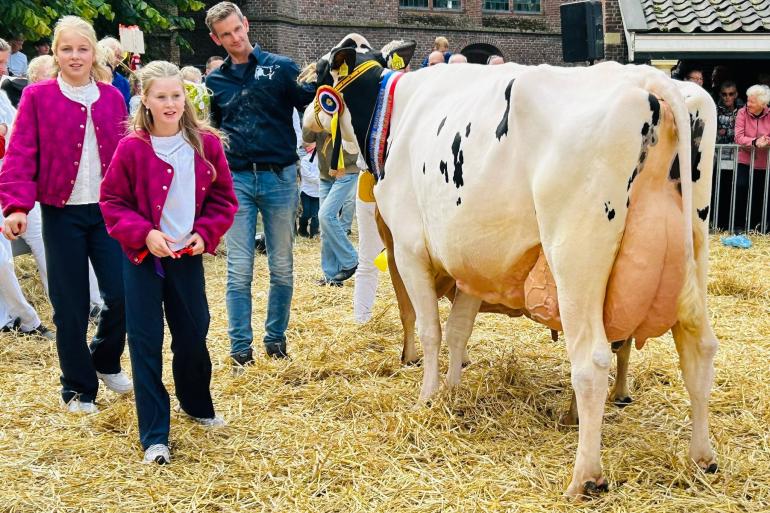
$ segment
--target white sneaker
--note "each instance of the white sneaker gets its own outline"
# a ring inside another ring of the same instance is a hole
[[[80,401],[76,396],[67,403],[63,405],[66,410],[71,413],[80,413],[91,414],[98,413],[98,407],[92,402]]]
[[[154,444],[146,449],[142,463],[147,464],[156,463],[160,465],[168,464],[171,460],[168,446],[161,444]]]
[[[225,427],[227,424],[225,420],[221,417],[217,416],[210,418],[199,418],[190,416],[191,419],[206,428],[213,429]]]
[[[133,384],[130,378],[126,374],[121,371],[121,372],[114,374],[105,374],[98,372],[96,372],[98,378],[102,380],[105,386],[112,391],[119,394],[125,394],[130,393],[133,389]]]
[[[181,413],[190,419],[206,428],[218,428],[225,427],[227,424],[225,420],[221,417],[217,416],[210,418],[201,418],[190,415],[182,409],[180,405],[176,404],[174,407],[174,411],[177,413]]]

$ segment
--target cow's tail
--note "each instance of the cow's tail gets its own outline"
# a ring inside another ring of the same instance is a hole
[[[694,250],[692,213],[693,209],[693,188],[691,166],[691,130],[690,117],[684,97],[674,81],[657,70],[651,77],[647,84],[647,89],[662,98],[671,108],[677,130],[677,151],[679,162],[685,241],[685,271],[684,284],[678,300],[678,321],[685,330],[695,332],[699,329],[701,320],[705,314],[704,305],[701,299],[706,291],[701,289],[698,278],[696,267]]]

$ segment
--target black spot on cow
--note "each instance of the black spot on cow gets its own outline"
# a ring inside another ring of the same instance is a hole
[[[681,177],[680,173],[679,158],[677,154],[672,163],[669,174],[669,179],[672,181],[678,181]]]
[[[469,122],[466,128],[466,132],[465,136],[466,138],[469,137],[471,129],[471,123]]]
[[[658,100],[654,95],[648,93],[648,99],[652,113],[652,125],[657,127],[660,117],[660,104]]]
[[[462,202],[460,197],[459,196],[456,202],[456,205],[459,206],[460,206]]]
[[[423,174],[427,173],[426,172],[426,166],[424,162],[422,170]]]
[[[699,217],[702,221],[706,221],[707,220],[710,207],[711,206],[707,205],[702,209],[697,209],[697,212]]]
[[[507,135],[508,131],[508,120],[510,108],[510,101],[512,86],[515,80],[516,79],[512,79],[509,83],[505,90],[506,109],[500,122],[497,127],[495,134],[498,140],[499,141],[503,135]]]
[[[454,159],[454,166],[453,181],[456,187],[458,188],[464,185],[463,176],[463,171],[462,167],[464,162],[464,157],[463,152],[460,148],[461,142],[462,141],[461,134],[457,131],[452,144],[452,151]]]
[[[645,122],[641,130],[641,134],[644,136],[647,136],[648,132],[649,134],[650,127],[649,123]]]
[[[627,191],[629,191],[631,186],[638,174],[638,173],[637,169],[634,169],[630,177],[629,178],[627,186]]]
[[[694,183],[698,181],[701,175],[701,173],[698,167],[701,161],[701,156],[700,146],[705,127],[705,122],[701,119],[698,118],[697,111],[696,114],[695,119],[691,121],[692,128],[691,131],[691,154],[692,176],[692,182]]]
[[[448,171],[447,162],[443,161],[440,161],[439,168],[441,173],[444,177],[445,178],[445,182],[448,183],[449,179],[448,178]]]
[[[605,212],[609,221],[611,221],[615,216],[615,210],[611,207],[610,202],[606,202],[604,205]]]
[[[441,121],[438,127],[437,133],[437,137],[439,135],[446,121],[447,117],[444,117]]]

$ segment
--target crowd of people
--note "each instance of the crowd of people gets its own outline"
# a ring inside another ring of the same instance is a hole
[[[231,364],[237,370],[255,362],[252,292],[254,262],[262,243],[269,268],[268,299],[261,348],[269,358],[288,359],[287,329],[294,286],[293,251],[295,236],[320,237],[320,287],[339,287],[355,275],[353,317],[360,324],[370,320],[379,276],[373,261],[384,248],[375,224],[374,176],[362,168],[360,155],[343,151],[339,162],[333,162],[331,137],[302,128],[299,115],[315,98],[315,85],[298,79],[301,69],[289,58],[266,51],[249,41],[249,23],[235,4],[223,0],[209,9],[205,21],[213,40],[228,56],[208,58],[205,71],[156,60],[127,76],[120,41],[107,36],[99,41],[92,26],[81,18],[67,15],[56,24],[52,41],[40,40],[34,45],[38,55],[28,62],[19,36],[0,41],[0,199],[3,236],[0,240],[0,330],[55,340],[61,371],[61,402],[69,413],[96,413],[99,384],[121,395],[134,391],[144,462],[169,463],[170,399],[162,381],[164,317],[171,331],[172,366],[179,409],[204,427],[221,427],[225,421],[216,414],[210,391],[211,361],[206,345],[209,319],[202,254],[215,252],[225,238],[227,266],[226,299]],[[719,85],[719,141],[739,143],[739,176],[748,174],[752,149],[755,153],[754,169],[765,168],[770,136],[769,89],[761,84],[748,89],[743,107],[734,82],[726,80]],[[31,248],[54,313],[55,332],[44,325],[24,297],[16,278],[10,241],[23,237]],[[447,39],[439,36],[422,66],[468,61],[461,53],[450,53]],[[130,350],[132,378],[120,367],[126,341]],[[359,248],[350,241],[354,213],[358,220]],[[502,56],[490,55],[487,65],[503,64]],[[89,320],[96,325],[95,336],[87,343]]]
[[[713,192],[712,204],[718,213],[716,224],[722,230],[730,229],[730,218],[733,213],[733,229],[738,232],[762,229],[763,205],[768,205],[768,191],[765,187],[765,178],[768,171],[768,151],[770,147],[770,75],[760,72],[756,77],[756,83],[748,88],[743,96],[738,90],[735,80],[729,76],[729,69],[724,66],[715,66],[712,73],[711,86],[704,85],[704,73],[702,69],[692,67],[683,74],[683,78],[709,90],[717,106],[717,145],[731,145],[720,150],[714,167]],[[770,208],[766,209],[764,222],[766,231],[770,229]],[[732,145],[738,145],[737,156]]]

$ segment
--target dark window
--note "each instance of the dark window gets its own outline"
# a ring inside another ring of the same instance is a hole
[[[400,7],[424,8],[428,8],[428,0],[399,0]]]
[[[461,0],[433,0],[433,8],[446,9],[460,9],[461,5]]]
[[[485,0],[483,4],[483,9],[493,11],[509,11],[509,4],[508,0]]]
[[[514,12],[518,12],[537,13],[541,12],[541,4],[540,0],[514,0]]]
[[[512,3],[513,12],[522,13],[541,13],[541,0],[512,0],[510,3],[509,0],[484,0],[483,5],[483,10],[495,12],[511,12],[511,5]]]

